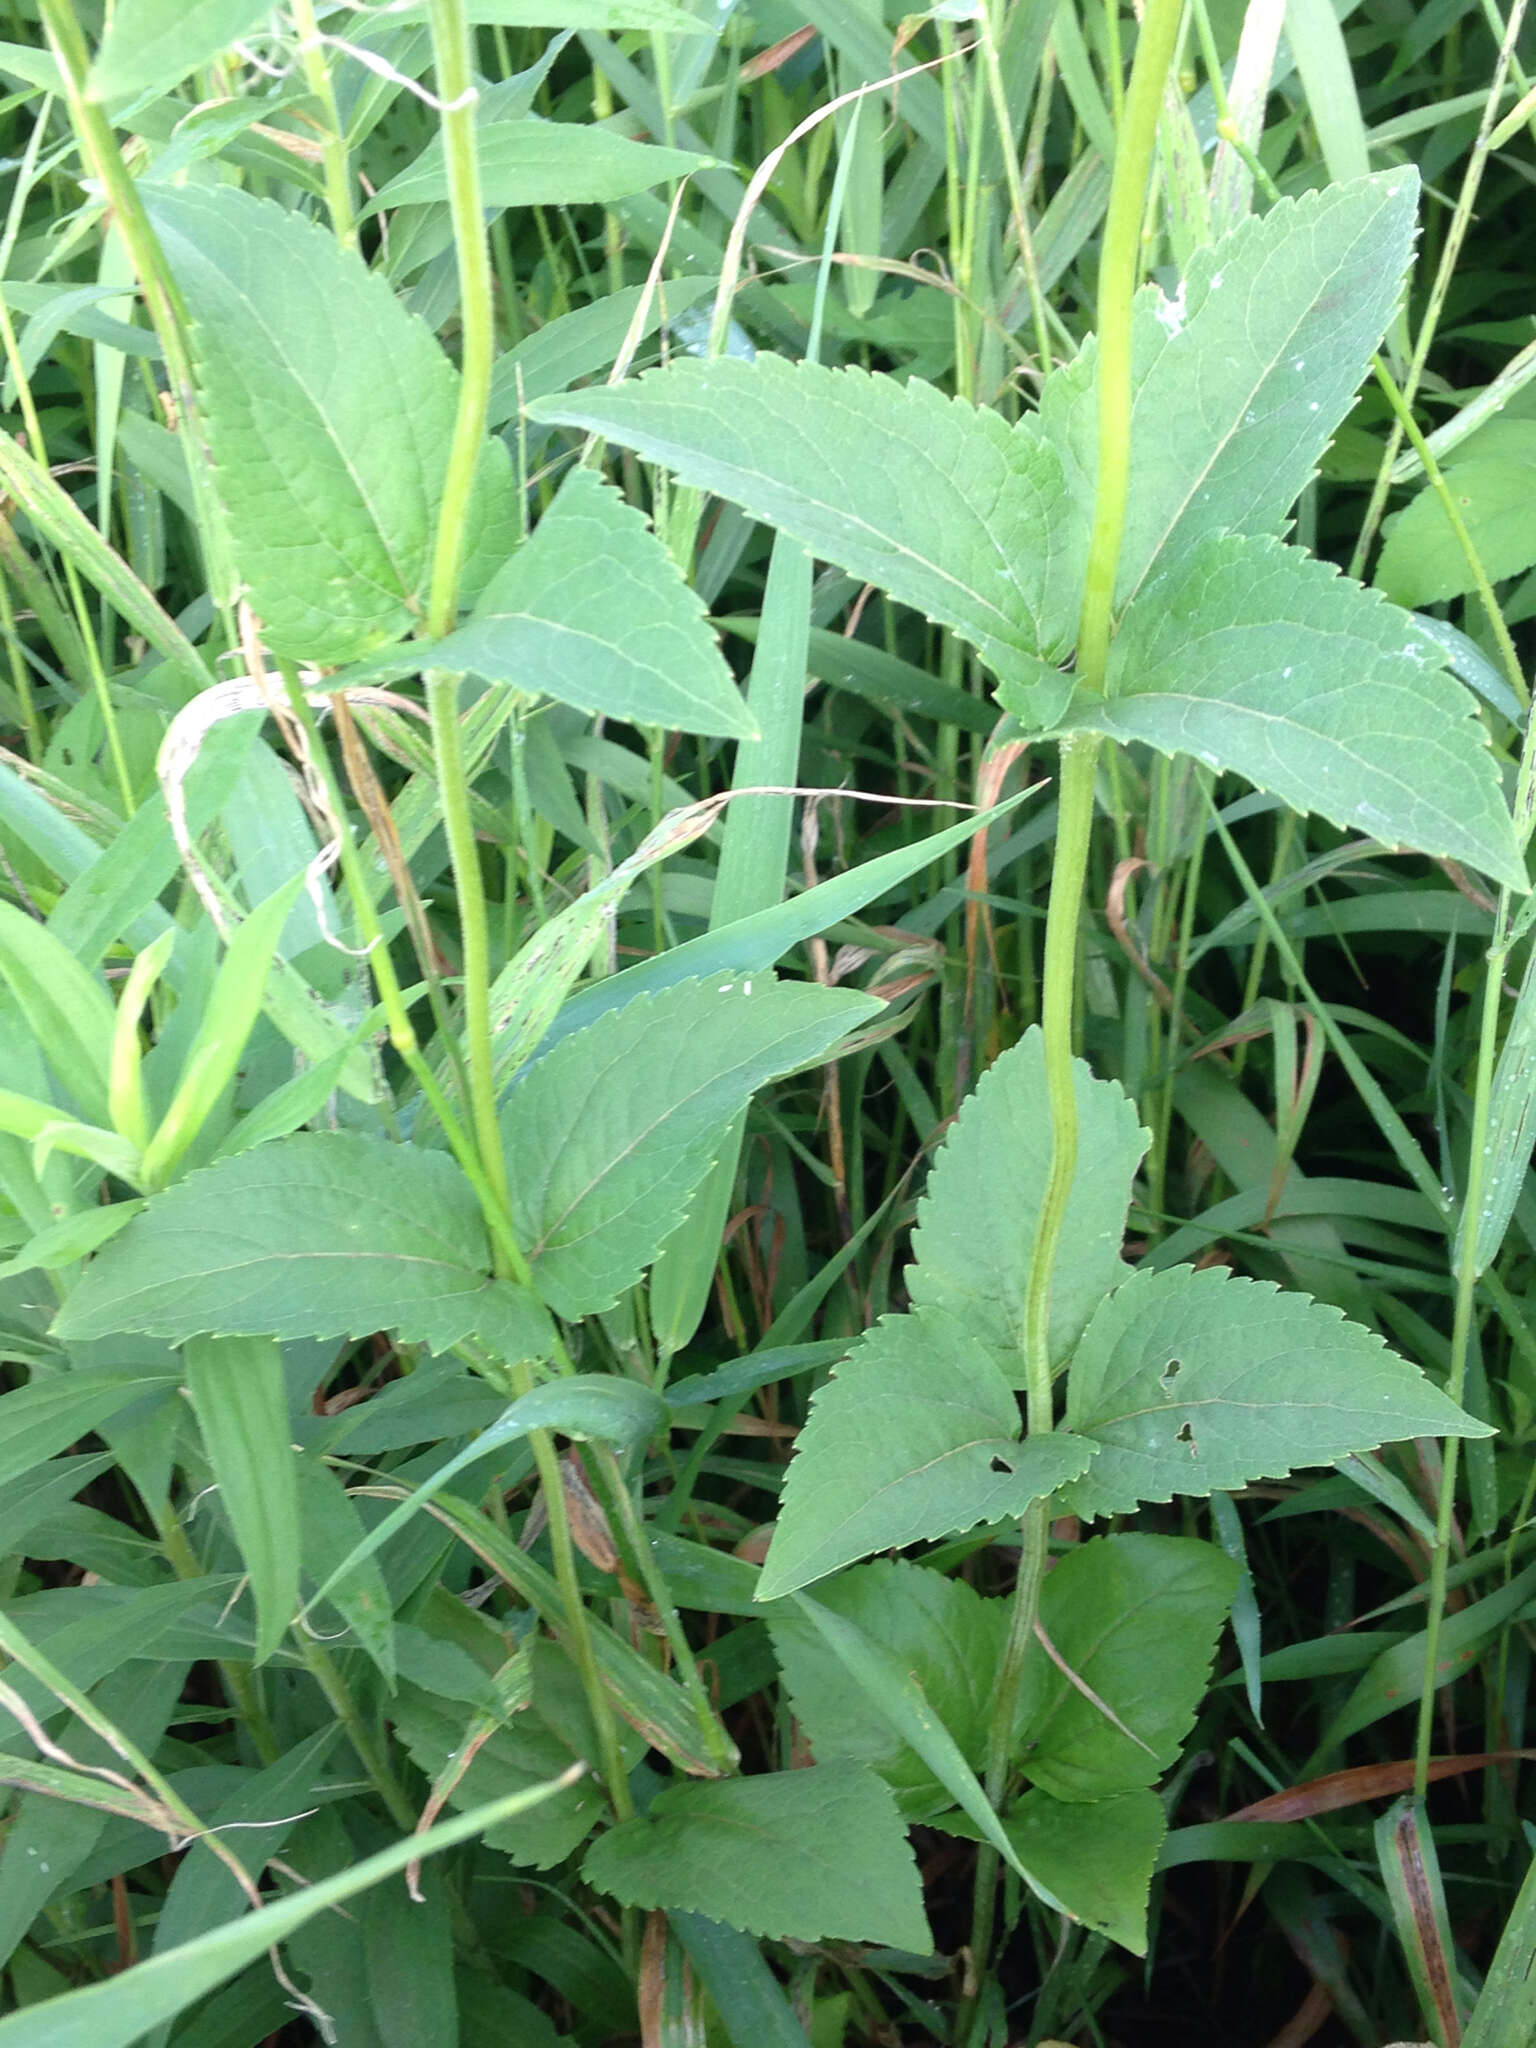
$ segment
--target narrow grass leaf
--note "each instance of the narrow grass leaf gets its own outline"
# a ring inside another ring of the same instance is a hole
[[[691,152],[634,141],[608,128],[524,117],[481,122],[477,138],[482,202],[498,208],[548,205],[605,204],[711,167],[714,159]],[[436,136],[414,163],[392,180],[370,201],[364,217],[385,209],[445,202],[450,194],[441,138]]]
[[[373,1885],[402,1873],[410,1862],[439,1853],[506,1823],[559,1793],[585,1766],[573,1766],[569,1773],[497,1800],[396,1842],[345,1870],[108,1979],[0,2018],[0,2048],[131,2048],[145,2031],[180,2012],[315,1917],[345,1903]]]
[[[300,1564],[299,1503],[281,1354],[276,1343],[265,1337],[199,1337],[189,1341],[184,1352],[187,1387],[216,1485],[256,1600],[258,1664],[278,1650],[298,1604]]]

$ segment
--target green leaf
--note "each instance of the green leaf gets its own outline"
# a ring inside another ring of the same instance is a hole
[[[259,27],[271,13],[270,0],[123,0],[111,16],[87,78],[88,95],[103,102],[153,88],[167,94],[192,71]]]
[[[531,537],[492,578],[463,627],[432,651],[437,663],[632,723],[735,737],[751,735],[753,725],[697,598],[641,514],[589,470],[573,470]]]
[[[577,1748],[573,1729],[556,1730],[535,1709],[502,1710],[498,1724],[475,1751],[468,1769],[460,1774],[454,1767],[471,1732],[481,1733],[482,1720],[461,1704],[405,1682],[389,1705],[390,1719],[417,1768],[432,1782],[446,1780],[449,1804],[461,1810],[539,1783],[568,1768]],[[607,1809],[600,1785],[589,1776],[568,1787],[516,1824],[488,1835],[488,1843],[520,1867],[547,1868],[564,1861],[592,1831]]]
[[[931,386],[762,356],[755,362],[685,360],[629,383],[541,401],[529,408],[531,417],[590,429],[673,469],[682,481],[725,497],[797,539],[814,553],[951,627],[976,648],[1000,678],[1026,683],[1039,677],[1041,659],[1065,652],[1076,630],[1084,546],[1082,523],[1069,509],[1060,461],[1029,422],[1010,428],[996,413],[942,397]]]
[[[1477,436],[1477,452],[1445,468],[1444,477],[1490,582],[1525,572],[1536,562],[1536,526],[1529,515],[1536,486],[1536,420],[1497,421]],[[1391,524],[1373,580],[1392,601],[1411,607],[1464,595],[1476,588],[1473,572],[1436,492],[1427,486]]]
[[[479,123],[477,134],[482,202],[488,207],[560,206],[582,203],[605,204],[711,167],[715,159],[671,148],[636,142],[608,128],[524,117]],[[363,218],[385,209],[447,201],[449,189],[441,136],[435,137],[415,161],[381,190],[364,210]]]
[[[1092,1449],[1064,1431],[1020,1442],[1021,1416],[1012,1386],[975,1331],[978,1318],[927,1309],[883,1319],[857,1343],[837,1372],[814,1396],[785,1485],[780,1514],[755,1598],[773,1601],[876,1551],[1010,1519],[1085,1471]]]
[[[1176,1493],[1201,1497],[1415,1436],[1487,1436],[1491,1429],[1466,1415],[1373,1333],[1327,1304],[1216,1268],[1137,1272],[1100,1308],[1079,1345],[1068,1376],[1067,1428],[1100,1446],[1093,1465],[1065,1491],[1062,1510],[1090,1518],[1127,1511],[1140,1501],[1167,1501]]]
[[[1213,1545],[1182,1538],[1134,1534],[1094,1539],[1067,1552],[1048,1574],[1041,1592],[1040,1623],[1054,1656],[1037,1643],[1025,1665],[1018,1760],[1033,1784],[1068,1802],[1095,1801],[1151,1784],[1176,1758],[1207,1687],[1216,1641],[1237,1586],[1239,1568]]]
[[[551,1429],[581,1440],[596,1438],[624,1449],[651,1436],[668,1422],[670,1412],[659,1396],[639,1383],[606,1375],[575,1375],[538,1386],[512,1403],[501,1417],[443,1464],[392,1509],[331,1571],[309,1604],[333,1595],[333,1589],[369,1558],[424,1504],[438,1495],[459,1472],[483,1459],[489,1452],[536,1429]]]
[[[1032,1026],[1019,1043],[995,1060],[964,1104],[935,1161],[919,1211],[907,1281],[913,1304],[943,1308],[966,1325],[1018,1387],[1023,1385],[1024,1306],[1039,1206],[1050,1168],[1051,1130],[1041,1031]],[[1052,1282],[1050,1348],[1053,1365],[1067,1357],[1102,1298],[1126,1273],[1120,1251],[1134,1175],[1148,1141],[1130,1101],[1116,1084],[1093,1077],[1085,1062],[1073,1063],[1079,1115],[1078,1162]]]
[[[1131,493],[1117,576],[1117,606],[1139,592],[1155,565],[1170,566],[1210,532],[1277,533],[1348,409],[1395,308],[1412,249],[1418,185],[1412,169],[1396,169],[1277,203],[1263,217],[1251,216],[1218,242],[1196,250],[1172,302],[1154,285],[1139,292],[1133,314],[1134,402],[1131,441]],[[1077,503],[1091,503],[1097,464],[1096,348],[1089,346],[1070,369],[1047,380],[1042,397],[1041,422],[1061,454]]]
[[[138,1200],[126,1200],[76,1211],[30,1238],[12,1258],[0,1264],[0,1280],[34,1269],[59,1270],[87,1257],[127,1224],[143,1205]]]
[[[513,1220],[543,1296],[562,1317],[574,1318],[608,1308],[634,1282],[679,1220],[710,1166],[726,1127],[759,1085],[827,1057],[842,1037],[880,1011],[879,1002],[862,994],[760,978],[688,983],[635,1001],[568,1039],[528,1070],[509,1096],[500,1122],[514,1174]]]
[[[111,1051],[116,1018],[115,1008],[101,980],[86,970],[44,926],[11,905],[0,902],[0,977],[9,987],[36,1042],[87,1118],[108,1125]]]
[[[428,327],[404,308],[387,282],[320,225],[227,185],[208,190],[147,188],[145,197],[191,317],[207,439],[239,569],[275,653],[326,666],[355,660],[410,631],[424,613],[432,543],[457,408],[458,376]],[[487,442],[469,518],[485,556],[502,560],[519,537],[509,459],[500,442]]]
[[[196,1036],[186,1054],[174,1096],[160,1125],[144,1149],[141,1169],[143,1185],[153,1187],[163,1183],[191,1147],[238,1071],[251,1034],[261,1014],[266,984],[287,919],[306,880],[302,873],[267,897],[236,929],[204,1007]]]
[[[1150,1789],[1136,1789],[1112,1798],[1087,1802],[1059,1800],[1038,1789],[1027,1792],[1001,1815],[1002,1828],[1032,1883],[1073,1919],[1139,1955],[1147,1954],[1147,1911],[1150,1885],[1167,1826],[1161,1799]],[[963,1815],[950,1815],[934,1824],[975,1841],[979,1834]]]
[[[103,1981],[0,2017],[0,2048],[131,2048],[148,2029],[175,2016],[310,1920],[403,1870],[410,1864],[512,1821],[564,1789],[556,1781],[526,1787],[503,1799],[405,1837],[343,1871]]]
[[[0,1397],[0,1488],[4,1488],[96,1429],[106,1419],[148,1393],[175,1383],[175,1375],[141,1368],[92,1366],[65,1373],[55,1378],[40,1378]]]
[[[934,1709],[915,1673],[904,1668],[900,1657],[853,1620],[805,1596],[796,1595],[795,1604],[842,1667],[869,1710],[888,1725],[981,1830],[983,1835],[1007,1862],[1014,1863],[1013,1852],[981,1784],[951,1732]]]
[[[189,1341],[184,1352],[187,1385],[205,1450],[255,1599],[258,1619],[256,1660],[259,1664],[278,1649],[298,1605],[300,1564],[299,1505],[281,1352],[271,1339],[256,1337],[200,1338]]]
[[[814,1606],[857,1627],[911,1679],[968,1764],[979,1768],[984,1758],[997,1670],[1009,1624],[1007,1602],[986,1600],[962,1581],[905,1561],[880,1560],[848,1571],[819,1587]],[[799,1598],[776,1605],[767,1618],[775,1652],[796,1719],[817,1761],[852,1760],[876,1771],[892,1788],[908,1821],[925,1821],[954,1803],[955,1795],[880,1713],[814,1624],[809,1601]]]
[[[477,1200],[453,1161],[441,1153],[338,1133],[302,1133],[208,1166],[153,1199],[97,1257],[60,1312],[55,1329],[70,1342],[134,1330],[180,1342],[201,1334],[269,1335],[281,1338],[363,1336],[385,1328],[441,1351],[486,1326],[496,1329],[503,1356],[515,1362],[509,1342],[530,1359],[551,1355],[554,1334],[533,1296],[489,1277],[490,1255]]]
[[[1234,770],[1302,812],[1315,812],[1340,827],[1429,854],[1463,859],[1517,890],[1528,886],[1493,759],[1466,693],[1443,671],[1443,651],[1398,610],[1299,550],[1274,540],[1210,537],[1148,586],[1128,611],[1113,644],[1104,699],[1079,699],[1063,723],[1123,741],[1144,741],[1167,755],[1192,754],[1213,769]]]
[[[844,1939],[928,1954],[932,1948],[915,1863],[893,1795],[876,1776],[854,1764],[834,1763],[765,1776],[675,1785],[656,1796],[647,1818],[625,1822],[596,1840],[583,1861],[584,1879],[625,1904],[698,1912],[747,1932],[779,1939]]]

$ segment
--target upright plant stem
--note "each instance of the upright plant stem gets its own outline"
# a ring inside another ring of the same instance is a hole
[[[491,274],[480,193],[468,16],[462,0],[430,0],[430,19],[460,291],[460,394],[436,539],[426,629],[433,640],[449,634],[456,623],[475,479],[485,442],[494,342]],[[432,669],[426,679],[435,763],[458,903],[462,951],[462,1003],[474,1142],[493,1207],[504,1217],[511,1209],[508,1173],[499,1127],[493,1051],[489,926],[462,742],[458,673]],[[626,1819],[633,1808],[613,1709],[601,1681],[581,1593],[558,1458],[549,1431],[535,1431],[529,1437],[544,1496],[556,1573],[565,1605],[570,1644],[596,1730],[601,1763],[616,1816]],[[492,1233],[496,1272],[527,1283],[528,1264],[514,1241]],[[526,1361],[513,1367],[517,1393],[532,1386]]]
[[[1102,695],[1112,634],[1114,592],[1130,484],[1132,304],[1139,279],[1142,219],[1165,83],[1175,49],[1184,0],[1147,0],[1123,112],[1100,267],[1098,330],[1098,467],[1093,523],[1078,646],[1078,687]],[[1075,737],[1062,742],[1057,831],[1046,933],[1042,1003],[1045,1066],[1052,1121],[1052,1161],[1031,1251],[1023,1333],[1029,1431],[1043,1434],[1053,1427],[1049,1329],[1051,1283],[1077,1164],[1078,1124],[1072,1050],[1078,936],[1093,818],[1095,775],[1101,742],[1095,737]],[[1023,1518],[1021,1557],[1007,1645],[995,1695],[987,1753],[986,1790],[995,1805],[1004,1797],[1020,1682],[1034,1636],[1046,1557],[1050,1503],[1042,1500]],[[957,2039],[966,2040],[991,1939],[998,1855],[985,1845],[978,1854],[969,1975]]]

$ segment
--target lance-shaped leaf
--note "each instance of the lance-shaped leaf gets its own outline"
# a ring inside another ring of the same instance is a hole
[[[455,1163],[444,1153],[385,1144],[347,1133],[303,1133],[215,1163],[154,1198],[99,1254],[59,1314],[58,1332],[72,1342],[134,1330],[180,1342],[205,1334],[301,1337],[362,1336],[386,1328],[440,1351],[475,1332],[507,1359],[548,1357],[554,1335],[539,1301],[528,1291],[490,1278],[490,1252],[476,1197]]]
[[[226,185],[208,190],[146,190],[146,199],[191,319],[206,436],[239,570],[271,646],[282,655],[326,665],[352,661],[404,635],[422,617],[457,405],[458,375],[428,327],[402,305],[387,281],[315,222]],[[487,441],[468,518],[476,542],[464,583],[469,595],[515,546],[520,532],[509,459],[503,443]]]
[[[1051,1126],[1041,1031],[1033,1026],[1019,1043],[995,1061],[961,1109],[930,1174],[920,1211],[907,1283],[913,1303],[943,1308],[961,1320],[1017,1385],[1023,1385],[1024,1306],[1032,1247],[1051,1160]],[[1095,1078],[1081,1060],[1074,1068],[1079,1117],[1078,1161],[1052,1281],[1050,1347],[1053,1364],[1066,1358],[1101,1299],[1126,1273],[1120,1253],[1133,1176],[1148,1143],[1133,1106],[1118,1085]]]
[[[1112,647],[1105,698],[1077,700],[1064,724],[1126,741],[1142,740],[1165,754],[1190,754],[1214,768],[1234,771],[1298,809],[1387,843],[1464,861],[1522,891],[1527,881],[1492,756],[1467,694],[1442,668],[1443,652],[1403,613],[1327,565],[1270,538],[1210,537],[1149,584],[1128,611]]]
[[[1388,1441],[1419,1436],[1487,1436],[1492,1429],[1465,1414],[1373,1333],[1328,1305],[1224,1270],[1180,1267],[1136,1273],[1099,1309],[1073,1358],[1068,1384],[1067,1426],[1100,1447],[1093,1464],[1065,1494],[1063,1509],[1086,1518],[1128,1511],[1140,1501],[1166,1501],[1176,1493],[1201,1496],[1307,1466],[1324,1465]]]
[[[553,122],[527,116],[480,121],[477,136],[482,200],[487,207],[607,203],[713,166],[713,159],[673,148],[637,142],[609,129],[572,122]],[[446,202],[450,195],[441,134],[435,136],[418,158],[370,201],[364,215],[395,207]]]
[[[279,1648],[298,1603],[300,1564],[299,1504],[282,1357],[277,1345],[267,1337],[202,1338],[189,1342],[184,1353],[188,1391],[215,1482],[256,1601],[258,1620],[256,1662],[261,1662]]]
[[[1181,558],[1198,538],[1215,531],[1276,533],[1349,408],[1397,303],[1412,247],[1418,186],[1413,170],[1400,167],[1280,203],[1194,254],[1171,301],[1153,284],[1139,294],[1134,307],[1131,492],[1117,575],[1117,605],[1132,599],[1154,567]],[[1041,418],[1082,503],[1091,502],[1097,467],[1095,349],[1091,345],[1070,369],[1048,380],[1042,395]]]
[[[494,575],[462,628],[432,650],[435,662],[637,724],[738,737],[752,733],[752,722],[704,615],[704,608],[642,516],[589,470],[575,470],[527,542]]]
[[[815,1395],[784,1489],[780,1515],[755,1598],[774,1600],[874,1552],[1010,1519],[1085,1470],[1091,1448],[1065,1431],[1019,1441],[1022,1417],[1010,1382],[988,1351],[976,1322],[932,1308],[882,1319]]]
[[[654,1798],[647,1818],[627,1821],[600,1837],[583,1860],[585,1880],[626,1904],[700,1912],[756,1935],[812,1941],[825,1938],[874,1943],[926,1954],[931,1947],[916,1866],[893,1795],[877,1776],[854,1764],[841,1762],[759,1777],[675,1784]]]
[[[764,357],[750,364],[733,359],[685,360],[629,383],[541,400],[529,409],[536,419],[584,427],[666,465],[685,482],[728,498],[855,576],[869,580],[968,639],[999,676],[1023,684],[1039,679],[1041,656],[1052,659],[1071,645],[1080,601],[1085,529],[1067,499],[1061,461],[1031,424],[1010,427],[996,414],[939,395],[930,385]]]
[[[540,1292],[558,1314],[572,1318],[607,1309],[638,1277],[679,1222],[710,1167],[726,1129],[759,1085],[825,1058],[841,1038],[879,1012],[879,1001],[859,993],[755,977],[686,983],[628,1004],[559,1044],[525,1073],[508,1098],[500,1124],[513,1176],[513,1219]]]

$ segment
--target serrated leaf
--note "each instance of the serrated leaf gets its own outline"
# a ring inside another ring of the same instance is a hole
[[[303,1133],[208,1166],[158,1196],[99,1254],[61,1310],[56,1326],[69,1342],[134,1330],[180,1342],[199,1334],[269,1335],[281,1338],[363,1336],[385,1328],[441,1351],[489,1323],[504,1340],[520,1333],[525,1356],[549,1356],[554,1335],[533,1296],[489,1277],[490,1254],[476,1196],[446,1154],[339,1133]]]
[[[123,0],[111,15],[86,81],[90,97],[104,101],[155,88],[167,94],[192,71],[257,28],[272,13],[271,0]]]
[[[1147,1911],[1151,1880],[1167,1827],[1163,1804],[1155,1792],[1143,1788],[1098,1801],[1061,1801],[1038,1789],[1027,1792],[1001,1815],[1003,1829],[1034,1885],[1076,1921],[1141,1956],[1147,1953]],[[963,1815],[953,1814],[936,1823],[946,1831],[975,1841],[979,1834]]]
[[[695,153],[634,141],[608,128],[526,117],[480,122],[477,133],[481,194],[484,205],[498,208],[540,205],[605,204],[711,167],[714,160]],[[384,187],[364,210],[364,217],[382,209],[447,201],[449,190],[441,136],[435,136],[415,162]]]
[[[1064,1431],[1020,1441],[1021,1417],[1013,1388],[976,1331],[977,1320],[929,1308],[879,1321],[814,1397],[786,1480],[780,1513],[755,1598],[765,1601],[782,1597],[874,1552],[1010,1519],[1085,1471],[1090,1448]]]
[[[1127,1511],[1140,1501],[1166,1501],[1176,1493],[1199,1496],[1339,1459],[1392,1440],[1421,1436],[1486,1436],[1492,1430],[1465,1414],[1376,1335],[1327,1304],[1216,1268],[1177,1267],[1134,1274],[1098,1311],[1075,1353],[1068,1380],[1067,1427],[1100,1446],[1091,1468],[1064,1493],[1063,1510],[1088,1518]]]
[[[595,1841],[583,1861],[583,1878],[625,1904],[697,1912],[759,1936],[805,1940],[838,1939],[879,1944],[926,1955],[931,1949],[917,1869],[894,1798],[880,1779],[855,1764],[834,1763],[767,1776],[676,1785],[656,1796],[647,1818],[624,1822]]]
[[[1444,481],[1460,513],[1486,576],[1493,582],[1521,573],[1536,563],[1536,525],[1531,518],[1531,501],[1536,488],[1536,420],[1498,421],[1477,436],[1477,452],[1445,468]],[[1464,595],[1477,588],[1472,568],[1436,492],[1427,486],[1390,525],[1373,580],[1394,602],[1412,607]]]
[[[1370,356],[1395,309],[1412,248],[1418,184],[1412,169],[1394,169],[1279,203],[1193,254],[1173,301],[1153,285],[1139,293],[1134,308],[1131,492],[1117,575],[1116,605],[1128,603],[1160,560],[1166,567],[1209,532],[1275,533],[1311,475],[1369,368]],[[1097,466],[1095,352],[1091,345],[1069,370],[1046,381],[1041,419],[1062,456],[1078,503],[1091,503]]]
[[[856,1626],[909,1674],[967,1762],[977,1769],[983,1764],[998,1665],[1009,1625],[1007,1602],[986,1600],[964,1582],[904,1561],[882,1560],[853,1568],[817,1588],[816,1604]],[[776,1656],[800,1728],[816,1761],[851,1760],[876,1771],[893,1789],[904,1816],[914,1822],[928,1819],[955,1803],[941,1779],[878,1712],[807,1616],[806,1603],[798,1600],[778,1603],[766,1617]]]
[[[736,737],[751,735],[753,723],[705,618],[703,606],[643,517],[591,470],[573,470],[531,537],[493,576],[463,627],[433,650],[433,659],[449,668],[471,670],[486,679],[641,725]]]
[[[184,1353],[187,1386],[205,1451],[256,1602],[258,1664],[277,1651],[298,1605],[300,1562],[299,1500],[287,1410],[287,1395],[281,1353],[272,1339],[256,1337],[201,1338],[188,1342]]]
[[[963,1106],[935,1160],[919,1210],[907,1283],[913,1304],[942,1308],[965,1323],[1017,1386],[1023,1384],[1023,1328],[1030,1255],[1049,1169],[1052,1141],[1042,1033],[1034,1027],[992,1064]],[[1131,1103],[1117,1084],[1095,1078],[1083,1061],[1073,1063],[1079,1115],[1078,1161],[1052,1284],[1050,1350],[1053,1365],[1066,1358],[1101,1299],[1126,1272],[1120,1251],[1133,1178],[1148,1141]]]
[[[1065,652],[1075,632],[1084,558],[1081,522],[1070,514],[1060,460],[1029,423],[1010,428],[996,413],[943,397],[928,385],[760,356],[755,362],[684,360],[625,384],[542,400],[528,409],[533,418],[587,428],[670,467],[684,482],[717,493],[799,540],[812,551],[953,629],[971,643],[1001,678],[1037,682],[1041,659]]]
[[[1037,1643],[1026,1662],[1021,1711],[1020,1765],[1035,1785],[1068,1802],[1099,1800],[1151,1783],[1175,1760],[1206,1690],[1215,1644],[1240,1578],[1238,1567],[1213,1545],[1184,1538],[1131,1534],[1093,1539],[1065,1553],[1048,1573],[1041,1594],[1040,1623],[1053,1655]]]
[[[725,1128],[760,1085],[825,1057],[842,1037],[880,1011],[879,1002],[862,994],[759,977],[679,984],[655,996],[640,998],[562,1042],[526,1073],[509,1096],[501,1118],[502,1137],[514,1172],[513,1219],[541,1293],[557,1313],[570,1319],[608,1308],[635,1281],[679,1220],[710,1166]]]
[[[456,414],[458,377],[429,328],[402,305],[387,281],[318,224],[227,185],[207,190],[146,188],[145,198],[191,318],[206,435],[240,573],[274,652],[308,662],[333,666],[357,659],[410,631],[424,613],[433,537]],[[509,459],[502,443],[487,441],[468,520],[486,570],[509,554],[520,535]]]
[[[1212,768],[1235,771],[1302,812],[1314,812],[1340,827],[1429,854],[1459,858],[1522,892],[1528,886],[1493,759],[1466,694],[1442,668],[1443,652],[1402,613],[1327,565],[1276,541],[1226,535],[1201,541],[1184,560],[1150,582],[1126,614],[1111,650],[1105,698],[1079,698],[1063,724],[1197,758]]]

